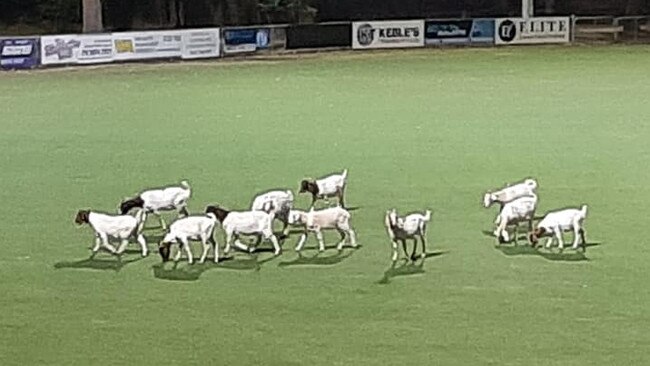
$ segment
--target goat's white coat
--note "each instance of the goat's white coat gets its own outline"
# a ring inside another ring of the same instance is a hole
[[[142,256],[148,256],[148,250],[145,239],[139,230],[140,225],[143,220],[144,212],[139,209],[135,217],[130,215],[112,215],[101,213],[91,211],[88,216],[88,222],[95,232],[95,245],[92,250],[93,255],[97,253],[102,245],[113,254],[120,254],[124,252],[128,243],[130,237],[134,236],[141,247],[142,251]],[[109,238],[114,238],[122,241],[117,250],[109,243]]]
[[[509,241],[509,236],[506,227],[509,225],[515,225],[515,241],[517,238],[517,230],[519,222],[527,221],[531,222],[534,216],[537,205],[538,197],[534,194],[518,198],[505,204],[497,216],[495,223],[498,225],[494,233],[498,240],[501,236],[505,241]]]
[[[394,209],[386,212],[385,223],[391,242],[393,250],[392,259],[395,262],[398,258],[398,248],[397,241],[399,240],[404,243],[406,239],[411,239],[415,241],[415,245],[417,245],[417,236],[421,237],[423,248],[423,252],[421,256],[423,259],[426,255],[426,234],[427,226],[431,218],[431,211],[427,210],[424,214],[418,213],[413,213],[403,217],[399,217],[396,210]],[[406,252],[406,248],[404,246],[405,255],[409,256]],[[413,252],[415,254],[415,246]]]
[[[484,195],[484,205],[486,208],[491,206],[495,202],[501,203],[502,205],[517,199],[521,197],[534,195],[538,185],[535,179],[526,179],[525,181],[511,186],[508,186],[500,190],[493,192],[489,192]]]
[[[182,249],[184,249],[187,255],[189,264],[193,264],[193,255],[190,248],[189,241],[192,240],[201,241],[203,248],[203,252],[200,260],[200,264],[204,262],[207,256],[211,243],[214,248],[214,262],[217,263],[219,259],[219,246],[213,236],[217,221],[215,216],[210,213],[203,216],[190,216],[179,219],[172,223],[169,228],[169,232],[163,237],[162,243],[179,243],[183,248],[178,249],[177,253],[174,260],[179,261],[182,253]]]
[[[284,223],[284,230],[283,234],[287,236],[288,230],[288,215],[291,209],[293,208],[294,198],[292,191],[288,190],[277,190],[259,194],[261,195],[256,196],[251,205],[251,211],[264,211],[268,213],[274,213],[275,217]]]
[[[315,182],[318,187],[319,191],[318,197],[325,198],[335,196],[339,190],[343,191],[345,188],[347,180],[347,168],[340,174],[332,174],[328,176],[318,179]]]
[[[555,237],[558,241],[559,248],[563,250],[564,246],[562,237],[562,233],[566,231],[574,231],[574,241],[571,249],[577,249],[579,244],[579,236],[580,232],[583,228],[584,220],[586,219],[587,211],[587,205],[583,205],[580,209],[573,208],[547,213],[543,219],[537,224],[537,228],[543,228],[546,232],[551,234],[546,244],[546,248],[550,247]]]
[[[243,250],[248,251],[253,251],[253,248],[250,248],[239,241],[238,237],[240,234],[261,236],[266,240],[270,240],[274,247],[274,251],[275,255],[279,255],[281,250],[279,243],[272,230],[272,225],[274,218],[274,212],[269,213],[262,211],[247,211],[241,212],[231,211],[222,222],[222,226],[226,234],[226,246],[223,252],[228,253],[234,238],[234,245]]]
[[[179,186],[168,187],[160,189],[153,189],[144,191],[140,193],[139,197],[144,201],[143,206],[145,213],[152,213],[158,217],[164,231],[166,229],[166,224],[160,213],[162,211],[170,211],[175,210],[179,212],[186,209],[187,203],[191,196],[191,187],[187,181],[182,181]],[[143,226],[146,219],[146,214],[142,224]]]
[[[350,224],[350,213],[345,209],[339,206],[318,210],[312,209],[307,212],[299,210],[291,210],[289,216],[289,224],[296,226],[304,226],[305,230],[300,239],[295,249],[296,251],[300,252],[305,244],[307,237],[309,231],[314,232],[319,243],[319,249],[321,252],[325,250],[325,245],[323,239],[322,230],[331,229],[335,229],[341,234],[341,239],[336,248],[341,251],[345,243],[346,235],[350,237],[350,242],[353,247],[357,247],[356,239],[356,235]]]

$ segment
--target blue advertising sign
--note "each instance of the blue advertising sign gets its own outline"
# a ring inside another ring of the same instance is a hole
[[[476,43],[495,43],[495,19],[474,19],[471,32],[471,42]]]
[[[224,42],[224,53],[231,53],[254,52],[260,49],[268,48],[270,43],[270,30],[267,28],[256,28],[252,29],[236,29],[226,30],[223,32]]]
[[[6,39],[0,40],[0,68],[5,69],[29,69],[38,66],[40,62],[39,46],[39,42],[38,38],[21,38],[19,39]]]
[[[429,45],[442,44],[458,44],[481,43],[494,43],[495,23],[494,19],[475,19],[473,20],[431,20],[425,22],[425,44]]]

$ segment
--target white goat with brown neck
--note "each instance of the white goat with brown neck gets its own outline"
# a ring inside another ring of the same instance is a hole
[[[135,217],[128,215],[112,215],[86,210],[79,210],[76,216],[75,221],[78,225],[87,224],[91,226],[95,232],[95,244],[92,250],[92,257],[96,254],[102,246],[112,253],[119,255],[123,253],[128,244],[129,238],[135,237],[141,248],[143,257],[148,255],[148,250],[146,241],[139,229],[144,218],[144,213],[142,209],[138,211]],[[118,239],[121,243],[117,249],[108,242],[110,238]]]

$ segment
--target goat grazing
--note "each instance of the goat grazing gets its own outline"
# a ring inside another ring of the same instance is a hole
[[[529,234],[529,239],[535,247],[541,236],[550,235],[546,243],[546,248],[550,248],[555,236],[557,239],[560,250],[563,250],[564,246],[562,235],[563,232],[570,231],[574,231],[574,239],[572,249],[578,249],[579,243],[579,239],[581,239],[584,252],[586,247],[585,232],[583,227],[587,212],[587,206],[583,205],[580,209],[566,209],[548,213],[545,216],[537,225],[536,229]]]
[[[507,203],[524,196],[530,196],[534,194],[538,185],[535,179],[526,179],[525,181],[511,186],[508,186],[498,191],[485,193],[484,198],[484,205],[487,209],[489,207],[494,203],[499,203],[502,207]]]
[[[497,216],[494,224],[498,225],[494,233],[495,236],[500,243],[509,241],[509,236],[506,229],[508,225],[514,225],[515,227],[514,239],[516,244],[518,233],[518,226],[520,222],[529,221],[529,228],[532,228],[532,223],[537,205],[538,200],[536,194],[531,195],[518,198],[505,204]]]
[[[322,230],[327,229],[336,229],[342,237],[337,247],[340,252],[345,244],[346,234],[349,236],[352,247],[357,247],[355,232],[350,225],[350,213],[345,209],[339,206],[315,211],[313,207],[308,212],[297,210],[291,210],[289,217],[289,224],[295,226],[303,226],[305,230],[300,239],[295,249],[298,253],[301,251],[306,241],[307,237],[309,231],[314,232],[319,243],[319,251],[324,251],[325,247],[323,239]]]
[[[145,211],[145,215],[141,225],[143,226],[147,213],[152,213],[158,217],[163,230],[166,230],[166,224],[159,211],[166,211],[177,210],[182,217],[188,216],[186,206],[191,194],[191,189],[188,181],[182,181],[179,186],[168,187],[160,189],[154,189],[143,191],[136,197],[124,200],[120,206],[120,213],[125,214],[134,208],[141,208]]]
[[[392,259],[394,263],[398,258],[398,240],[402,243],[403,250],[406,257],[409,258],[406,245],[406,240],[411,238],[414,242],[413,252],[410,256],[411,260],[416,261],[415,255],[417,246],[417,237],[421,238],[422,250],[421,258],[426,258],[426,236],[427,226],[431,218],[431,211],[427,210],[424,214],[418,213],[413,213],[403,217],[399,217],[396,210],[393,209],[386,212],[384,223],[387,229],[392,245],[393,250]]]
[[[220,223],[226,234],[226,246],[224,250],[225,254],[229,253],[231,245],[234,239],[234,245],[240,249],[249,252],[253,252],[256,248],[244,245],[239,239],[239,235],[254,235],[259,238],[261,237],[272,242],[274,249],[274,255],[279,255],[281,251],[278,241],[272,230],[272,224],[274,219],[273,206],[270,207],[270,213],[263,211],[248,211],[242,212],[228,211],[218,206],[213,205],[206,208],[206,213],[212,213]]]
[[[345,209],[344,195],[347,182],[347,168],[340,174],[333,174],[319,179],[313,180],[306,179],[301,181],[301,185],[299,193],[303,193],[308,192],[312,194],[312,202],[311,206],[313,207],[317,199],[326,199],[330,197],[337,197],[341,207]]]
[[[252,211],[264,211],[268,213],[273,212],[275,216],[273,216],[284,224],[282,237],[287,237],[289,228],[288,223],[288,216],[290,211],[293,207],[294,197],[293,193],[289,190],[284,191],[282,190],[276,190],[263,193],[255,197],[252,203],[251,208]]]
[[[123,253],[128,243],[128,238],[135,237],[142,250],[142,257],[148,256],[148,250],[146,241],[139,230],[140,225],[144,218],[144,212],[141,210],[137,212],[135,217],[128,215],[112,215],[86,210],[79,210],[75,219],[75,223],[79,225],[86,224],[90,225],[95,232],[95,244],[92,250],[92,257],[96,254],[102,246],[112,253],[119,255]],[[117,249],[109,243],[109,238],[114,238],[120,240],[121,244]]]
[[[190,248],[189,241],[194,240],[201,241],[203,248],[203,252],[199,262],[204,264],[211,244],[214,250],[214,262],[218,264],[219,258],[219,246],[213,236],[217,223],[216,216],[212,213],[206,213],[206,216],[189,216],[177,220],[170,225],[169,231],[162,240],[159,245],[159,252],[164,262],[168,261],[170,256],[170,248],[172,244],[179,243],[179,249],[174,259],[177,263],[181,257],[183,248],[187,255],[189,264],[193,264],[193,256]]]

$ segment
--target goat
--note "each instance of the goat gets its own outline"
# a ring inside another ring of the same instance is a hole
[[[502,209],[505,204],[523,196],[530,196],[534,194],[538,186],[536,180],[532,179],[526,179],[525,181],[511,186],[508,186],[498,191],[485,193],[483,202],[486,209],[494,203],[499,203]]]
[[[308,212],[297,210],[291,210],[289,217],[289,224],[296,226],[303,226],[305,230],[300,239],[295,249],[298,253],[302,250],[308,235],[309,231],[314,232],[319,243],[319,251],[323,252],[325,249],[322,232],[323,229],[336,229],[342,238],[336,248],[341,251],[345,243],[346,235],[349,236],[352,247],[357,247],[355,232],[350,225],[350,213],[343,207],[337,206],[316,211],[312,208]]]
[[[95,244],[93,248],[91,257],[94,257],[102,246],[113,254],[119,255],[123,253],[128,243],[129,237],[135,237],[141,248],[143,257],[148,256],[148,250],[146,241],[139,230],[140,225],[144,218],[144,212],[141,210],[137,212],[135,217],[128,215],[112,215],[86,210],[79,210],[75,219],[75,223],[79,225],[86,224],[90,225],[95,232]],[[109,238],[119,239],[121,243],[117,249],[109,243]]]
[[[347,168],[340,174],[333,174],[319,179],[313,180],[305,179],[301,181],[299,193],[303,193],[308,192],[312,194],[312,202],[311,206],[313,207],[317,199],[326,199],[330,197],[337,197],[339,205],[343,208],[345,208],[344,194],[347,183]]]
[[[392,261],[395,262],[398,258],[398,241],[401,241],[404,254],[408,258],[406,243],[406,239],[411,239],[415,242],[412,253],[410,257],[414,262],[416,259],[415,255],[417,246],[417,237],[421,238],[422,250],[421,258],[426,258],[426,236],[427,226],[431,218],[431,210],[426,210],[424,214],[418,213],[412,213],[404,217],[399,217],[396,210],[393,209],[386,212],[384,223],[391,241],[393,250]]]
[[[537,205],[538,197],[534,194],[531,195],[518,198],[505,204],[497,216],[494,224],[498,225],[494,233],[499,243],[505,242],[509,242],[509,237],[506,227],[509,225],[515,225],[514,239],[516,244],[518,235],[518,226],[520,222],[529,221],[529,228],[532,228],[532,223]]]
[[[259,238],[261,237],[272,242],[274,249],[274,255],[279,255],[281,251],[278,241],[272,230],[272,223],[274,219],[273,206],[270,213],[262,211],[252,211],[238,212],[225,210],[217,205],[211,205],[206,208],[206,212],[214,214],[217,219],[220,223],[226,234],[226,246],[224,250],[225,254],[229,253],[234,238],[234,245],[240,249],[251,253],[256,249],[253,247],[249,247],[240,242],[239,235],[254,235]]]
[[[537,229],[529,234],[529,239],[535,248],[541,236],[550,235],[545,247],[549,249],[554,239],[553,235],[557,238],[560,251],[565,247],[562,239],[562,233],[566,231],[574,231],[574,239],[572,249],[577,250],[581,239],[584,252],[586,248],[585,232],[583,227],[587,212],[587,205],[583,205],[580,209],[566,209],[548,213],[544,217],[537,225]]]
[[[193,257],[189,243],[190,240],[199,240],[203,245],[203,252],[199,262],[204,264],[211,244],[214,249],[214,262],[218,264],[219,258],[219,246],[213,236],[217,222],[216,216],[212,213],[206,213],[206,216],[190,216],[179,219],[170,225],[169,231],[159,244],[159,252],[164,262],[168,262],[170,255],[170,248],[172,244],[179,243],[179,249],[173,261],[177,262],[180,260],[183,248],[187,255],[189,264],[193,264]]]
[[[166,211],[177,210],[181,218],[189,215],[186,208],[187,202],[191,195],[191,187],[187,181],[182,181],[179,186],[168,187],[143,191],[135,197],[124,200],[120,205],[120,213],[125,214],[134,208],[141,208],[145,211],[145,215],[141,225],[144,226],[144,222],[148,213],[152,213],[158,217],[163,230],[166,230],[167,226],[159,211]]]
[[[289,227],[288,224],[288,216],[290,211],[293,207],[294,197],[293,193],[289,190],[284,191],[280,190],[276,190],[263,193],[255,197],[251,205],[251,211],[264,211],[268,213],[273,211],[275,218],[281,221],[284,225],[283,229],[282,238],[285,238],[288,234]]]

